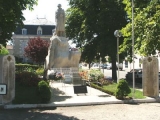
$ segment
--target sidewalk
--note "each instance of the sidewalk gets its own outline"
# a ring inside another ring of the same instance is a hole
[[[148,97],[144,99],[140,99],[124,100],[119,100],[114,97],[116,96],[112,96],[110,95],[93,88],[87,86],[87,89],[88,93],[86,94],[78,94],[80,95],[74,94],[73,84],[66,84],[58,82],[53,82],[49,85],[51,85],[52,91],[52,96],[51,100],[49,104],[25,104],[13,105],[15,104],[6,105],[2,106],[6,109],[10,109],[23,108],[39,108],[52,107],[77,106],[93,105],[110,104],[123,104],[140,103],[147,103],[160,102],[160,100],[159,98],[155,99],[156,98],[150,98]]]

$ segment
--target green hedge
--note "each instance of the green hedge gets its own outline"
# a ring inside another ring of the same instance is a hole
[[[115,95],[115,93],[111,91],[109,91],[105,89],[104,88],[92,83],[89,85],[94,88],[98,89],[103,92],[107,93],[111,95]]]
[[[41,67],[37,65],[23,64],[17,64],[15,65],[16,69],[16,72],[19,72],[17,73],[25,71],[31,72],[34,72],[39,68]]]

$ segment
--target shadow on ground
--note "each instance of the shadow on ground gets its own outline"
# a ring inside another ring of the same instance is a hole
[[[98,97],[111,97],[111,95],[98,95]]]
[[[51,88],[52,94],[50,102],[51,101],[52,102],[56,102],[65,101],[65,100],[70,98],[73,96],[66,96],[65,93],[57,88]]]
[[[0,109],[0,120],[79,120],[79,119],[73,116],[66,116],[59,113],[50,112],[51,110],[55,110],[55,108],[52,108],[48,109],[18,109],[4,110]]]

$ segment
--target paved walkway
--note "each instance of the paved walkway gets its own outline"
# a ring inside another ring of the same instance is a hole
[[[3,107],[7,109],[24,108],[37,108],[44,107],[42,108],[49,107],[59,107],[68,106],[91,105],[109,104],[116,104],[133,103],[147,103],[160,102],[160,98],[154,99],[156,98],[150,98],[148,97],[144,99],[140,99],[124,100],[119,100],[115,98],[115,96],[110,95],[93,88],[87,86],[87,89],[88,93],[86,94],[74,94],[73,84],[66,84],[58,82],[52,82],[50,84],[52,91],[52,96],[51,100],[49,104],[30,104],[10,105],[4,105]]]
[[[115,99],[115,97],[105,93],[93,88],[87,86],[87,89],[88,93],[86,94],[74,94],[74,89],[72,84],[67,84],[55,82],[53,83],[51,83],[52,90],[53,96],[51,100],[52,102],[50,103],[60,104],[58,105],[63,104],[67,104],[72,103],[72,104],[74,103],[79,104],[84,103],[82,104],[87,103],[99,102],[112,101],[117,101],[117,99]]]

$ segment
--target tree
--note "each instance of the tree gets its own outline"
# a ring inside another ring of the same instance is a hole
[[[25,56],[29,58],[33,61],[39,64],[45,63],[44,62],[46,57],[48,53],[49,42],[40,38],[41,37],[37,37],[37,38],[30,39],[28,43],[28,46],[24,49],[25,55]]]
[[[33,5],[37,4],[37,0],[0,0],[0,43],[4,45],[6,44],[6,40],[11,38],[12,34],[12,32],[14,32],[17,26],[22,25],[23,25],[23,20],[25,20],[25,18],[23,16],[22,10],[24,10],[28,8],[31,10],[33,9]]]
[[[117,79],[116,72],[116,65],[117,45],[116,38],[114,35],[114,31],[121,28],[126,25],[126,21],[125,16],[126,14],[124,10],[124,6],[121,1],[117,0],[103,0],[99,1],[95,0],[69,0],[69,3],[71,7],[67,11],[67,12],[66,33],[69,38],[73,40],[73,42],[77,44],[77,47],[80,47],[82,50],[82,59],[90,63],[95,59],[100,57],[103,58],[106,56],[110,56],[112,60],[112,77],[115,81]],[[121,37],[120,44],[121,44],[123,40]]]
[[[134,47],[135,53],[138,53],[139,55],[146,56],[155,54],[156,50],[160,50],[160,33],[159,35],[160,27],[160,4],[159,0],[136,0],[133,2],[135,3],[134,8],[134,42],[135,40]],[[130,55],[133,56],[131,51],[132,45],[131,34],[132,36],[132,23],[129,22],[122,30],[124,38],[124,41],[122,45],[121,44],[121,48],[120,52],[125,52]],[[131,2],[128,0],[123,0],[123,1],[126,5],[125,11],[127,12],[128,18],[131,22],[132,13],[131,15]]]

